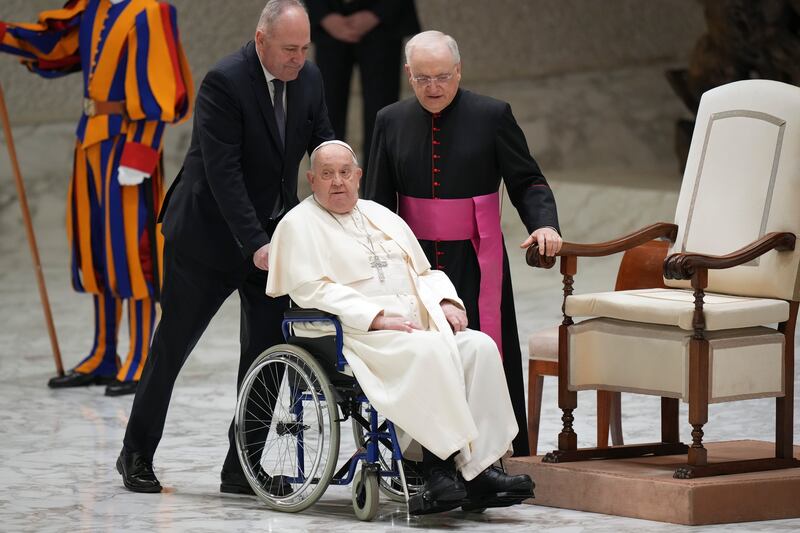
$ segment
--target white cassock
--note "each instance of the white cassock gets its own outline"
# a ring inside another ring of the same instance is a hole
[[[322,208],[311,196],[292,209],[279,224],[271,240],[267,294],[273,297],[288,294],[299,307],[316,308],[339,316],[344,332],[344,356],[372,406],[412,438],[443,460],[457,451],[456,466],[468,481],[511,450],[511,443],[518,430],[508,392],[500,354],[489,336],[469,329],[454,335],[439,304],[446,299],[464,307],[445,273],[432,269],[412,232],[402,219],[376,202],[361,200],[349,215],[336,215]],[[411,333],[386,330],[368,331],[373,320],[382,310],[386,316],[401,316],[421,324],[423,329]],[[320,324],[316,334],[327,329]]]

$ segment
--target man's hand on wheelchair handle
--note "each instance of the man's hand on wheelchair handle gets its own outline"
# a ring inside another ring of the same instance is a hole
[[[400,316],[385,316],[381,311],[373,320],[370,326],[370,331],[377,330],[393,330],[409,332],[422,329],[421,325],[416,322],[412,321]]]
[[[257,268],[266,271],[269,269],[269,257],[270,243],[267,243],[257,250],[253,255],[253,262]]]
[[[453,303],[444,300],[440,305],[444,313],[446,318],[454,332],[455,333],[466,330],[468,322],[467,316],[465,311]]]

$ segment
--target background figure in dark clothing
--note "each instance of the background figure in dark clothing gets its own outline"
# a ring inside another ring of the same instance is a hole
[[[413,0],[307,0],[307,4],[312,26],[312,40],[315,44],[315,61],[322,73],[329,116],[337,139],[347,140],[346,124],[351,78],[354,65],[358,65],[362,89],[363,109],[363,169],[368,169],[368,156],[376,114],[383,107],[397,101],[399,97],[401,72],[402,44],[403,37],[418,33],[420,29]]]

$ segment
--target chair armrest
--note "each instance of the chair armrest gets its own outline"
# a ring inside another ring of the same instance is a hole
[[[630,249],[660,237],[665,237],[671,241],[675,240],[678,228],[676,224],[666,223],[656,223],[614,240],[600,243],[583,244],[579,243],[563,242],[562,247],[556,256],[596,257],[609,255]],[[539,252],[538,243],[533,243],[526,252],[526,261],[529,266],[541,268],[551,268],[556,262],[555,257],[542,256]]]
[[[796,236],[792,233],[786,232],[772,232],[738,250],[726,255],[716,256],[693,253],[675,253],[666,258],[664,262],[664,276],[669,279],[691,279],[698,270],[711,269],[726,269],[747,263],[771,250],[784,251],[792,251],[795,247]]]

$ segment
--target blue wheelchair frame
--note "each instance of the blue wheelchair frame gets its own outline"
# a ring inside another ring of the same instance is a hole
[[[378,423],[378,413],[363,393],[358,393],[354,398],[356,404],[365,404],[369,420],[365,420],[359,413],[352,411],[348,414],[365,428],[365,446],[359,449],[334,475],[331,481],[332,485],[349,485],[354,478],[358,462],[364,461],[364,468],[372,469],[381,477],[393,478],[400,477],[406,502],[409,496],[406,486],[405,474],[402,465],[402,454],[393,423],[386,419],[386,431],[381,430]],[[337,359],[335,365],[337,372],[344,372],[347,362],[343,354],[343,333],[341,323],[335,315],[316,310],[295,309],[287,312],[282,323],[283,336],[287,343],[291,343],[290,339],[294,336],[293,325],[299,323],[325,322],[332,324],[335,330],[335,342]],[[298,423],[302,426],[303,414],[302,402],[312,400],[309,393],[292,390],[293,412]],[[298,470],[296,478],[289,478],[290,483],[304,483],[306,479],[304,469],[303,435],[301,431],[297,438],[298,456]],[[379,446],[381,440],[390,439],[392,454],[392,470],[381,469]],[[346,421],[346,417],[337,421]]]

